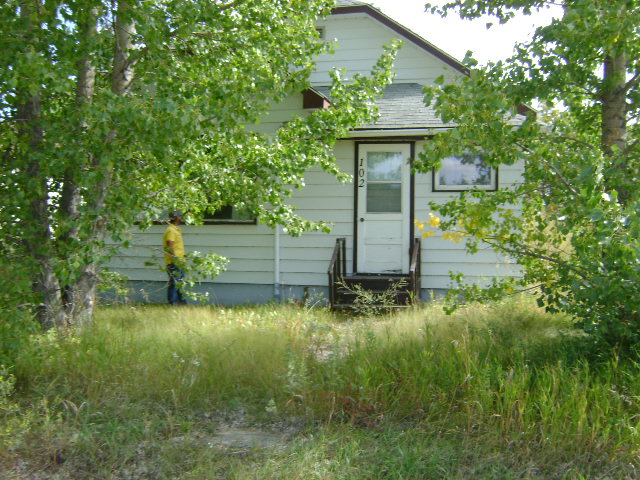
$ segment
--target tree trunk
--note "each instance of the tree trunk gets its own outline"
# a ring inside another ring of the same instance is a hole
[[[115,41],[111,88],[112,92],[121,97],[126,96],[131,87],[133,79],[133,68],[130,58],[130,53],[133,48],[133,36],[135,32],[135,24],[129,18],[132,9],[128,2],[122,1],[118,3],[114,28]],[[70,323],[77,327],[81,327],[90,323],[93,313],[100,267],[97,261],[83,267],[81,274],[67,292],[66,314]],[[93,226],[88,243],[96,247],[96,256],[99,256],[99,249],[106,235],[106,223],[105,206],[113,176],[113,170],[109,160],[96,155],[91,157],[90,165],[93,170],[103,172],[102,179],[93,189],[93,200],[90,206],[92,212],[98,213],[98,219]],[[93,94],[95,77],[95,70],[87,58],[80,61],[80,73],[78,78],[77,97],[78,103],[88,102]],[[105,143],[110,144],[117,136],[117,132],[114,128],[107,135]],[[89,23],[88,38],[95,34],[95,20]],[[71,201],[68,205],[68,215],[72,216],[77,213],[72,208],[78,204]],[[69,200],[73,199],[73,190],[69,188]]]
[[[626,94],[625,82],[626,83],[627,60],[625,52],[607,56],[604,66],[604,88],[601,96],[602,106],[602,147],[605,154],[611,156],[624,152],[627,143]]]
[[[55,273],[50,253],[51,241],[52,240],[48,207],[48,190],[47,179],[42,176],[39,153],[42,149],[44,134],[41,124],[42,110],[40,94],[34,92],[27,86],[22,92],[25,96],[24,102],[17,106],[16,112],[19,135],[25,138],[25,149],[23,153],[27,158],[28,177],[35,180],[37,187],[28,192],[32,197],[29,203],[30,217],[32,221],[30,234],[25,237],[25,245],[37,265],[32,274],[31,280],[33,292],[40,303],[36,312],[38,320],[44,328],[63,327],[65,322],[60,285]],[[39,0],[33,2],[21,2],[20,7],[20,16],[24,21],[27,43],[31,34],[39,26],[37,16],[41,6]],[[28,43],[25,50],[35,52],[32,44]],[[28,85],[31,80],[27,78],[23,81]]]
[[[625,156],[627,144],[627,90],[626,85],[627,55],[624,52],[608,55],[605,60],[604,69],[603,89],[601,94],[602,116],[602,151],[609,160],[609,173],[606,180],[608,188],[617,192],[619,201],[624,205],[628,202],[632,191],[636,186],[629,183],[630,176],[628,170],[628,166]]]
[[[70,165],[64,175],[61,197],[61,212],[69,222],[68,231],[61,235],[61,240],[75,238],[78,232],[78,228],[74,221],[78,218],[78,209],[82,200],[79,185],[77,184],[75,172],[80,169],[75,165]],[[76,89],[76,104],[79,109],[90,103],[95,91],[95,84],[96,68],[91,62],[88,52],[78,61],[78,79]],[[79,26],[82,33],[81,37],[83,42],[80,48],[88,48],[97,31],[98,8],[93,8],[88,14],[88,18]],[[81,118],[78,128],[78,135],[82,135],[82,130],[88,125],[85,120]]]
[[[84,267],[80,276],[70,285],[64,288],[64,308],[68,323],[76,327],[81,327],[90,323],[93,313],[97,280],[97,264],[93,262]],[[70,165],[65,173],[60,207],[61,213],[67,221],[67,231],[62,233],[59,240],[62,244],[77,240],[79,229],[77,224],[82,197],[76,173],[86,167],[74,165]],[[78,80],[76,90],[76,106],[81,109],[90,102],[95,92],[95,84],[96,70],[87,51],[85,55],[78,61]],[[93,8],[87,13],[87,17],[80,23],[83,44],[81,48],[89,49],[91,43],[97,32],[97,21],[99,13],[98,8]],[[87,126],[86,121],[81,119],[79,123],[79,135]],[[89,158],[88,165],[92,165],[92,154],[88,153]]]
[[[127,1],[120,1],[118,4],[115,25],[115,47],[112,77],[112,92],[119,96],[124,96],[128,93],[133,81],[133,66],[130,60],[130,52],[133,48],[133,36],[135,33],[135,24],[129,17],[131,11],[131,7]]]

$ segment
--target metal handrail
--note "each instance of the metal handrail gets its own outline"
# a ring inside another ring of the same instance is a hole
[[[414,303],[420,300],[421,280],[421,238],[415,238],[412,245],[411,252],[411,257],[409,273],[410,279],[410,286],[412,293]]]
[[[335,303],[337,290],[337,284],[342,281],[346,272],[346,238],[341,237],[336,239],[336,243],[332,255],[328,271],[329,283],[329,298],[331,307],[333,307]]]

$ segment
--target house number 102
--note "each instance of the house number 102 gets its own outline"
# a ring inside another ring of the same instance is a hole
[[[358,187],[364,187],[365,185],[365,175],[364,160],[360,158],[358,173]]]

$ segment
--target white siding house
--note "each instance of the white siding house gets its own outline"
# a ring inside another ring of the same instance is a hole
[[[320,25],[326,39],[337,39],[338,45],[334,55],[324,54],[318,59],[316,72],[311,77],[312,87],[322,95],[328,95],[329,73],[334,67],[345,68],[349,74],[369,72],[382,52],[382,46],[397,38],[404,42],[395,64],[396,78],[379,102],[380,118],[376,124],[362,126],[337,143],[335,151],[339,168],[354,177],[354,184],[343,184],[318,168],[307,172],[305,188],[295,193],[291,200],[300,215],[309,219],[333,222],[332,233],[307,233],[297,239],[258,223],[237,223],[182,227],[187,250],[211,251],[230,258],[229,269],[200,288],[209,292],[213,302],[223,304],[254,303],[327,294],[328,282],[327,269],[338,238],[346,238],[346,274],[407,273],[413,237],[421,236],[414,228],[414,220],[428,220],[429,201],[444,201],[454,195],[456,176],[439,176],[433,173],[411,175],[410,162],[438,129],[447,128],[422,101],[422,85],[430,84],[442,74],[448,81],[469,72],[459,62],[369,5],[354,1],[342,1]],[[496,276],[513,275],[516,271],[513,265],[488,248],[473,255],[466,254],[463,246],[437,236],[421,240],[421,296],[427,299],[431,291],[441,292],[450,287],[449,271],[463,271],[472,282]],[[111,260],[110,268],[127,276],[136,293],[133,298],[163,301],[166,275],[156,267],[144,266],[153,254],[160,252],[164,226],[158,225],[134,236],[133,247],[122,251]],[[259,126],[261,132],[272,133],[294,113],[304,114],[301,94],[275,107]],[[516,164],[495,170],[487,181],[491,188],[505,187],[519,180],[524,165]]]

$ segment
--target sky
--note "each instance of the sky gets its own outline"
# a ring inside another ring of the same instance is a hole
[[[475,59],[482,64],[507,58],[512,54],[514,43],[525,41],[530,38],[536,27],[548,24],[554,15],[561,16],[561,8],[545,9],[532,16],[519,15],[504,25],[498,25],[498,21],[493,16],[471,21],[460,19],[455,13],[451,13],[445,18],[426,13],[424,9],[425,0],[367,0],[388,16],[418,34],[437,47],[459,60],[463,58],[468,50],[473,50]],[[432,5],[446,4],[445,0],[431,0]],[[487,30],[486,22],[494,22],[493,26]]]

